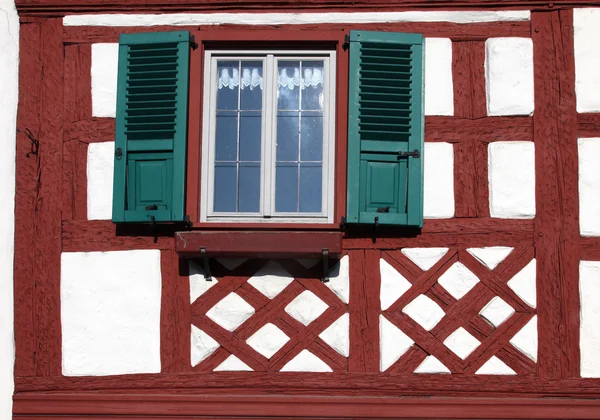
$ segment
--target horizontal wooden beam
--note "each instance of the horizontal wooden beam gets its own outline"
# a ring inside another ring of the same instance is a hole
[[[360,395],[348,396],[330,395],[325,396],[303,395],[200,395],[161,394],[154,392],[133,394],[84,392],[72,393],[33,393],[17,394],[14,398],[14,419],[24,416],[59,416],[74,415],[78,418],[96,418],[92,416],[166,416],[170,418],[182,416],[225,416],[229,418],[275,417],[296,418],[390,418],[501,419],[595,419],[600,418],[600,399],[518,398],[472,398],[460,397],[454,398],[432,397],[425,398],[403,397],[375,397]],[[225,379],[227,375],[220,374]]]
[[[436,142],[448,142],[452,143],[467,142],[474,140],[488,143],[496,141],[532,141],[532,117],[487,117],[473,120],[451,117],[443,117],[431,116],[425,118],[425,141]],[[64,124],[64,141],[74,140],[88,143],[110,141],[114,141],[115,133],[115,118],[95,118],[91,119],[68,123]]]
[[[342,232],[301,231],[190,231],[188,232],[175,232],[176,251],[180,256],[189,257],[201,257],[201,248],[205,249],[208,256],[229,257],[278,258],[301,257],[319,257],[325,248],[330,256],[340,255],[342,251]]]
[[[261,34],[271,34],[271,41],[283,41],[282,34],[292,35],[296,33],[302,33],[299,38],[307,41],[322,40],[326,39],[325,32],[347,32],[353,29],[420,33],[427,37],[443,37],[450,38],[455,41],[476,40],[484,40],[491,37],[530,37],[531,29],[529,21],[495,22],[460,24],[449,22],[412,22],[341,24],[320,24],[280,25],[275,29],[261,25],[220,25],[207,28],[203,27],[196,33],[197,41],[253,41],[252,37]],[[63,41],[68,44],[79,43],[117,42],[120,34],[148,31],[148,27],[69,26],[65,26],[63,30]],[[167,26],[154,26],[151,31],[164,31],[188,29],[193,31],[197,27]]]
[[[590,137],[600,137],[600,113],[585,113],[581,114],[578,114],[577,119],[577,135],[579,138]]]
[[[320,10],[324,9],[335,11],[359,9],[389,11],[393,10],[436,9],[463,9],[472,10],[476,8],[501,9],[525,9],[548,10],[563,8],[579,7],[597,4],[595,0],[581,0],[577,1],[557,0],[551,2],[540,0],[358,0],[351,2],[343,0],[272,0],[268,1],[260,0],[171,0],[167,2],[155,0],[75,0],[67,2],[63,0],[16,0],[17,9],[21,14],[48,15],[55,15],[79,13],[138,12],[174,12],[197,11],[262,11],[267,7],[273,10],[281,11]]]
[[[580,239],[581,255],[581,260],[600,261],[600,237],[585,237]]]

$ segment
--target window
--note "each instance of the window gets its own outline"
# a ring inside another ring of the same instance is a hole
[[[201,217],[203,221],[221,221],[332,222],[333,206],[334,126],[335,52],[311,51],[282,51],[245,53],[207,51],[204,63],[204,108],[202,147],[202,178]]]
[[[348,224],[370,224],[408,226],[423,226],[423,37],[418,34],[360,31],[351,31],[343,49],[339,34],[327,41],[338,46],[329,50],[257,50],[239,51],[211,49],[204,43],[204,68],[200,69],[202,48],[192,48],[189,31],[120,35],[113,208],[113,222],[183,222],[186,218],[186,208],[199,215],[192,222],[222,222],[337,223],[344,213]],[[334,169],[340,162],[347,163],[347,184],[334,186]],[[188,122],[202,127],[202,133],[187,134]],[[199,182],[200,197],[186,197],[186,181],[194,195]],[[335,105],[334,98],[346,93],[346,103]],[[186,168],[187,162],[197,174],[190,179]],[[196,66],[190,83],[190,57]],[[200,98],[200,74],[204,81],[203,98]],[[336,156],[335,150],[347,151],[347,156]],[[187,116],[191,108],[197,109],[199,114]],[[347,107],[347,116],[335,111]]]

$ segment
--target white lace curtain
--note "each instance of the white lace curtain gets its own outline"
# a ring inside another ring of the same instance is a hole
[[[249,88],[252,90],[258,87],[263,90],[263,78],[260,74],[258,68],[242,68],[242,76],[240,81],[238,68],[222,68],[219,75],[218,84],[219,89],[226,87],[230,89],[236,88],[241,85],[241,89]],[[299,68],[293,68],[293,76],[288,76],[288,69],[282,69],[278,75],[278,87],[287,87],[292,91],[296,86],[300,86],[302,90],[308,87],[316,87],[323,84],[323,72],[322,68],[314,68],[306,67],[302,69],[304,75],[301,77]]]

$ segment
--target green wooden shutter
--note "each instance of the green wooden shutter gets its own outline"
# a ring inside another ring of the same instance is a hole
[[[190,36],[188,31],[120,35],[119,50],[113,202],[113,222],[184,221],[188,93]]]
[[[347,223],[373,224],[377,216],[379,224],[392,225],[423,226],[423,66],[424,48],[422,34],[413,34],[361,31],[350,31],[348,153]],[[415,152],[415,156],[405,156],[410,152]]]

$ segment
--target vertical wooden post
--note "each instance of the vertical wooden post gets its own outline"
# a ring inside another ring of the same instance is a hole
[[[579,318],[578,269],[580,252],[578,220],[578,191],[575,84],[573,30],[573,10],[562,10],[550,12],[532,12],[532,35],[534,47],[534,74],[535,92],[534,133],[536,168],[536,237],[538,326],[539,336],[538,373],[541,378],[579,377]]]

